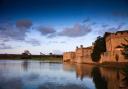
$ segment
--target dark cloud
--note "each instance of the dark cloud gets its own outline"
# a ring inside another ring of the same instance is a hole
[[[9,45],[7,45],[4,43],[0,43],[0,49],[10,49],[14,48]]]
[[[76,24],[71,28],[65,28],[61,33],[60,31],[59,36],[63,36],[72,37],[79,37],[87,35],[88,33],[92,31],[91,26],[90,25],[82,24]]]
[[[31,27],[32,25],[32,21],[27,19],[20,19],[22,20],[17,20],[16,23],[16,27],[21,28],[26,28],[27,29]]]
[[[52,27],[44,26],[40,26],[36,28],[42,33],[40,34],[47,36],[45,35],[49,35],[55,33],[57,31]]]
[[[30,43],[32,46],[40,46],[41,45],[40,41],[39,41],[35,39],[31,39],[24,42]]]
[[[6,41],[13,40],[17,40],[21,41],[25,40],[26,32],[28,32],[28,28],[32,25],[29,24],[29,22],[24,22],[24,24],[20,25],[14,24],[14,23],[10,21],[8,21],[0,23],[0,40],[5,40]]]

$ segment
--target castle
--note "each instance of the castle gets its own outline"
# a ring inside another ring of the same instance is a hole
[[[108,62],[128,62],[122,53],[123,49],[121,46],[122,46],[122,44],[128,45],[128,30],[124,31],[118,31],[114,33],[106,32],[104,35],[106,46],[106,50],[105,52],[101,54],[101,57],[99,63]],[[84,63],[96,63],[94,62],[93,62],[91,58],[91,54],[93,51],[93,49],[94,45],[89,47],[83,47],[83,46],[82,44],[80,48],[76,47],[76,50],[73,52],[64,52],[63,56],[63,60],[64,62],[71,61],[69,62]]]

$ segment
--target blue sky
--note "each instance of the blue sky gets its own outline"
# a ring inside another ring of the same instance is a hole
[[[95,41],[97,36],[102,36],[106,31],[115,32],[121,30],[127,30],[128,28],[128,1],[126,0],[1,0],[0,3],[0,53],[11,53],[15,54],[16,53],[20,54],[21,53],[25,50],[29,50],[32,54],[38,54],[41,52],[47,54],[51,52],[55,53],[56,54],[60,54],[64,52],[65,51],[71,51],[75,50],[75,47],[80,45],[89,46]]]

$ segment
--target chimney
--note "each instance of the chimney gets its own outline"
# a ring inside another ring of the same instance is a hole
[[[81,48],[83,48],[83,45],[80,45]]]

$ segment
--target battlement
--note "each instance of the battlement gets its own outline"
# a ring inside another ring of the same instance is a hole
[[[115,33],[106,32],[104,36],[106,40],[107,41],[111,39],[117,38],[128,37],[128,30],[124,30],[126,31],[118,31]]]
[[[85,50],[89,49],[92,49],[92,46],[87,47],[83,47],[83,46],[82,44],[79,48],[77,45],[76,50],[87,49]]]

